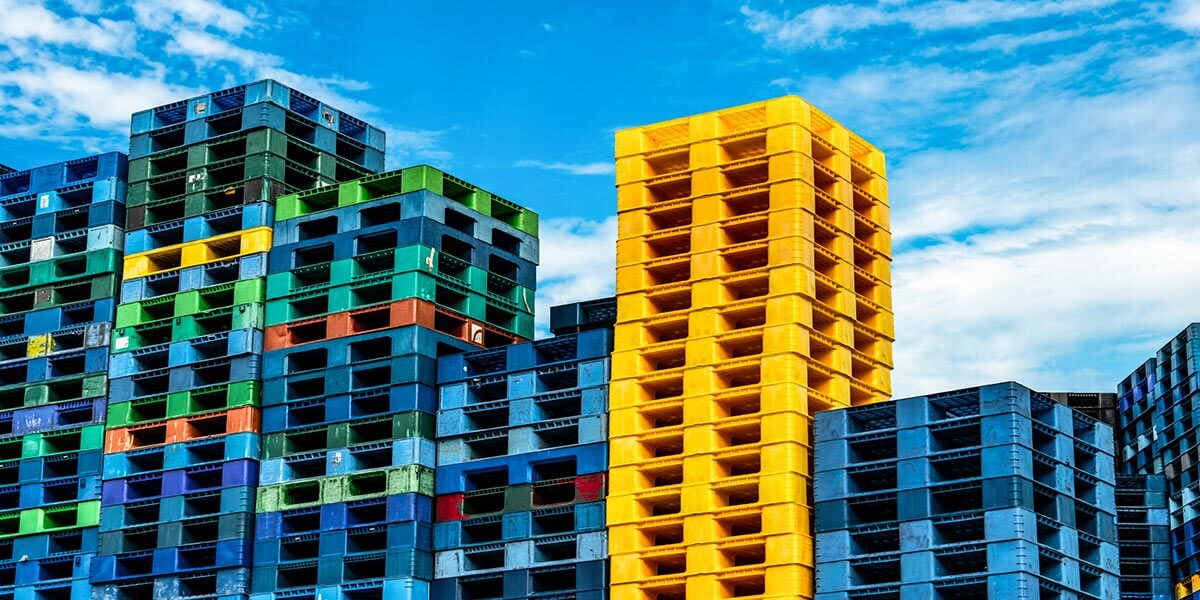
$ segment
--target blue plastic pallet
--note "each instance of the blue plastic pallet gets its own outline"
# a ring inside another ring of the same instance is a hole
[[[267,379],[263,382],[263,398],[279,399],[289,403],[326,397],[365,393],[369,391],[379,391],[394,390],[404,384],[419,384],[431,386],[435,378],[436,360],[431,356],[419,354],[407,354],[323,370],[315,369],[301,374]],[[409,393],[405,395],[420,400],[421,395]],[[430,407],[429,413],[437,408]]]
[[[133,302],[240,280],[266,277],[267,253],[256,253],[237,258],[188,267],[182,269],[125,280],[121,285],[121,294],[122,302]]]
[[[243,512],[253,512],[255,508],[255,486],[239,486],[115,505],[101,505],[100,532],[113,531],[134,527],[138,527],[202,516],[211,516]]]
[[[399,220],[399,210],[393,215],[374,213],[378,222],[359,223],[359,227],[346,231],[322,235],[321,225],[336,227],[336,218],[330,221],[306,221],[299,227],[309,227],[312,236],[298,242],[274,245],[269,253],[268,268],[269,273],[284,273],[300,268],[366,256],[379,251],[420,245],[457,258],[480,269],[515,282],[519,285],[531,289],[536,289],[536,263],[488,244],[458,230],[424,217]],[[271,292],[268,297],[283,297]]]
[[[284,403],[276,403],[264,406],[262,413],[262,432],[266,434],[327,426],[336,423],[366,418],[377,417],[413,410],[435,413],[437,389],[429,385],[414,383],[358,393],[301,400]]]
[[[456,549],[484,544],[502,543],[570,533],[581,533],[605,530],[605,501],[600,501],[481,517],[458,521],[441,521],[434,524],[434,549],[438,551]]]
[[[585,417],[576,417],[544,421],[536,424],[479,432],[462,436],[439,439],[437,443],[437,458],[439,466],[444,466],[481,460],[501,455],[513,456],[557,448],[608,442],[607,415],[592,415]]]
[[[3,316],[0,320],[0,330],[6,335],[23,335],[30,336],[48,333],[72,327],[103,322],[112,322],[115,317],[116,298],[98,299]]]
[[[262,354],[263,334],[259,329],[239,329],[231,331],[209,334],[198,338],[146,347],[111,355],[108,371],[110,378],[116,379],[167,368],[175,368],[208,361],[218,360],[250,354],[255,355]]]
[[[12,594],[8,596],[14,600],[43,600],[49,598],[68,598],[72,600],[79,599],[86,600],[91,598],[91,588],[90,583],[86,577],[78,579],[62,580],[0,589],[0,594]]]
[[[515,456],[502,456],[452,465],[440,465],[436,472],[436,491],[437,495],[458,493],[481,489],[537,482],[552,479],[558,479],[580,475],[606,472],[608,465],[608,443],[600,443],[547,450]],[[488,485],[480,485],[476,482],[487,480]]]
[[[28,237],[30,240],[59,235],[77,230],[108,226],[124,228],[126,207],[123,199],[94,200],[90,205],[64,209],[56,212],[39,214],[29,219]]]
[[[367,580],[348,584],[294,589],[282,592],[265,592],[251,595],[249,600],[424,600],[433,598],[430,594],[430,581],[408,577]]]
[[[238,460],[170,471],[166,471],[103,482],[102,499],[104,505],[109,506],[173,496],[245,486],[255,486],[258,480],[258,462],[254,460]]]
[[[440,384],[439,409],[444,411],[494,403],[506,399],[535,397],[539,395],[572,391],[582,388],[592,388],[607,385],[610,378],[609,358],[605,357],[540,367],[533,370],[502,373],[477,377],[470,380]],[[443,372],[439,366],[439,375]]]
[[[92,450],[25,459],[19,460],[19,480],[21,484],[43,482],[41,481],[72,477],[100,476],[101,472],[101,461],[103,454],[101,449]]]
[[[417,325],[411,325],[368,333],[338,338],[270,351],[264,355],[264,379],[269,380],[316,371],[327,370],[348,366],[359,366],[366,362],[416,354],[435,362],[438,355],[454,349],[466,351],[476,347],[460,339]],[[431,372],[421,381],[430,384],[436,384],[435,374]]]
[[[342,557],[349,558],[400,549],[418,550],[426,552],[432,552],[432,523],[428,521],[403,521],[384,525],[376,525],[347,529],[334,530],[302,535],[290,535],[283,538],[257,539],[254,548],[255,566],[279,565],[315,560],[326,557]]]
[[[0,175],[0,201],[11,197],[33,194],[41,195],[51,193],[66,187],[77,186],[104,181],[113,178],[124,180],[127,174],[127,159],[124,154],[112,152],[72,160]],[[38,208],[40,212],[53,212],[62,208],[54,208],[54,200],[39,198]]]
[[[58,353],[47,356],[10,362],[0,365],[0,386],[13,385],[23,383],[40,383],[62,377],[106,372],[108,360],[108,348],[91,348]]]
[[[417,550],[400,548],[387,551],[349,557],[333,556],[304,562],[259,566],[254,567],[252,578],[252,589],[255,594],[282,591],[292,589],[353,584],[372,580],[410,577],[431,580],[433,575],[433,557],[431,553]]]
[[[276,223],[273,240],[280,247],[316,237],[356,230],[375,223],[420,218],[427,218],[458,231],[491,247],[535,264],[539,259],[538,238],[521,231],[497,219],[466,209],[461,203],[426,190],[413,192],[310,214]]]
[[[129,401],[140,398],[190,390],[210,386],[258,379],[261,372],[261,356],[252,354],[230,358],[218,359],[167,369],[162,369],[109,380],[109,403]]]
[[[118,479],[153,473],[246,459],[258,460],[261,456],[261,437],[250,431],[194,441],[169,444],[151,448],[104,455],[103,464],[104,479]]]
[[[19,434],[46,432],[56,429],[74,427],[103,422],[107,405],[103,397],[88,399],[14,410],[13,418],[13,432]]]
[[[96,585],[94,589],[95,598],[106,600],[120,600],[186,598],[190,600],[248,600],[250,569],[243,567],[230,568],[193,571],[179,575],[133,578]]]
[[[561,534],[533,539],[471,546],[436,552],[435,558],[435,579],[444,579],[491,572],[493,573],[591,561],[604,560],[607,556],[607,532],[603,531]]]
[[[266,460],[261,465],[259,485],[265,486],[318,477],[330,477],[350,474],[361,470],[418,464],[432,469],[437,466],[435,445],[432,440],[417,438],[408,438],[398,440],[378,442],[345,448],[333,449]]]
[[[204,516],[178,521],[174,521],[142,527],[100,533],[97,553],[101,555],[115,555],[167,547],[177,547],[205,543],[213,543],[227,540],[248,539],[253,536],[254,513],[240,512],[211,516]]]
[[[347,502],[342,502],[278,512],[256,514],[255,538],[260,540],[319,533],[328,531],[385,525],[405,521],[433,521],[433,498],[417,493],[408,493]]]
[[[607,596],[607,561],[600,560],[574,563],[566,565],[527,569],[435,580],[433,585],[431,598],[442,600],[519,600],[543,598],[586,600],[604,600]]]
[[[177,244],[197,241],[224,234],[266,226],[271,226],[274,222],[274,207],[271,203],[260,202],[240,205],[184,219],[151,225],[147,227],[127,232],[125,236],[124,250],[127,255],[145,252]]]
[[[99,477],[95,475],[77,477],[71,477],[24,484],[20,488],[20,506],[24,509],[68,503],[73,503],[100,498],[101,482]]]
[[[251,560],[250,540],[242,539],[200,544],[171,548],[165,548],[113,556],[97,556],[93,562],[91,577],[92,583],[103,583],[143,577],[153,577],[197,571],[249,567]]]
[[[439,361],[439,384],[446,384],[469,380],[474,378],[533,370],[568,363],[576,363],[590,359],[607,358],[612,351],[613,335],[610,330],[600,329],[486,350],[478,350],[462,354],[446,356]]]
[[[39,559],[62,555],[84,553],[95,553],[98,546],[98,528],[88,528],[23,536],[11,540],[11,554],[2,557],[7,560],[18,560],[24,557],[31,559]]]
[[[385,150],[385,135],[383,131],[371,126],[356,118],[337,110],[318,100],[290,88],[276,81],[268,79],[246,84],[134,113],[132,117],[131,133],[135,138],[141,134],[195,120],[204,120],[259,103],[268,102],[289,110],[290,113],[322,127],[330,128],[351,139],[378,150]]]
[[[561,418],[606,415],[608,408],[608,385],[597,386],[545,393],[538,395],[498,400],[486,403],[474,404],[461,408],[443,409],[438,413],[437,428],[437,438],[449,438],[504,427],[528,425]]]

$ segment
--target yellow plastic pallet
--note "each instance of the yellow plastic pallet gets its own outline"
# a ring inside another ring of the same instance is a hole
[[[272,236],[272,227],[260,227],[212,237],[193,242],[188,242],[146,252],[125,256],[123,278],[130,279],[239,257],[250,254],[268,252],[271,246]]]

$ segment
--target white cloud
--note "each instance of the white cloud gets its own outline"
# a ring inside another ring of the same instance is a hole
[[[202,65],[217,61],[229,61],[253,72],[270,67],[276,67],[283,62],[281,57],[247,49],[234,44],[227,40],[202,31],[182,30],[174,34],[165,49],[168,53],[181,54],[194,58]]]
[[[388,169],[392,169],[410,166],[422,160],[444,163],[452,158],[452,154],[448,151],[441,148],[439,144],[445,132],[429,130],[411,130],[389,125],[385,123],[378,125],[386,130],[387,138]]]
[[[581,219],[549,219],[541,223],[539,233],[541,252],[539,265],[536,314],[540,331],[547,329],[551,306],[609,296],[614,293],[615,271],[616,216],[600,221]]]
[[[552,162],[546,162],[535,160],[520,160],[514,166],[521,168],[535,168],[547,170],[563,171],[575,175],[609,175],[615,173],[615,167],[613,162],[574,163]]]
[[[1084,31],[1080,30],[1047,30],[1024,34],[996,34],[976,41],[966,45],[961,49],[973,52],[989,52],[996,51],[1011,53],[1019,49],[1037,45],[1042,45],[1074,38],[1083,35]]]
[[[56,46],[68,46],[117,55],[128,54],[134,47],[134,28],[128,23],[105,19],[91,20],[80,17],[65,18],[41,6],[20,2],[16,0],[0,0],[0,44],[25,41]]]
[[[174,29],[180,25],[193,26],[203,29],[211,28],[229,34],[242,34],[255,23],[251,16],[230,8],[215,0],[137,0],[131,3],[138,23],[141,27],[155,31],[165,31]]]
[[[928,32],[968,28],[1047,17],[1059,17],[1098,9],[1114,4],[1117,0],[938,0],[911,3],[882,0],[873,5],[859,4],[821,4],[794,16],[743,6],[741,12],[746,18],[746,28],[762,36],[768,46],[787,49],[820,46],[835,46],[843,43],[842,35],[885,26],[904,26],[919,32]]]
[[[1167,23],[1179,29],[1192,32],[1200,31],[1200,0],[1174,0],[1165,14]]]

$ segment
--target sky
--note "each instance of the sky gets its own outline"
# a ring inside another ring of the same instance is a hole
[[[1200,0],[970,0],[601,2],[416,2],[294,0],[278,3],[209,0],[63,1],[0,0],[0,163],[24,169],[100,151],[126,150],[130,113],[247,81],[272,77],[386,129],[389,168],[429,163],[535,210],[542,215],[538,313],[544,324],[549,305],[612,294],[615,226],[613,131],[793,93],[802,96],[883,150],[887,156],[894,251],[895,395],[905,396],[1011,379],[1044,390],[1108,391],[1200,313]]]

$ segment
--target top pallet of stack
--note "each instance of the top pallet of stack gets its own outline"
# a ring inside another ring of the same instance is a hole
[[[123,154],[114,152],[66,161],[22,171],[11,171],[0,175],[0,201],[6,201],[17,197],[32,196],[49,193],[71,186],[80,186],[107,180],[117,180],[124,181],[127,177],[127,162]],[[45,201],[47,206],[38,206],[38,212],[55,211],[59,208],[49,206],[50,201],[48,197]]]
[[[384,132],[360,119],[273,80],[261,80],[134,113],[131,123],[130,157],[137,158],[199,142],[223,135],[260,127],[271,127],[287,133],[327,151],[349,159],[373,171],[382,170],[386,138]]]

